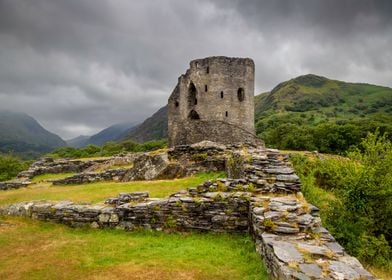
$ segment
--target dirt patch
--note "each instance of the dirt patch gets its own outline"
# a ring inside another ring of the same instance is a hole
[[[19,225],[21,224],[16,221],[8,221],[0,220],[0,233],[6,233],[17,229]]]

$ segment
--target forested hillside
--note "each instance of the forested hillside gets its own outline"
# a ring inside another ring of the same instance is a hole
[[[378,126],[381,133],[387,132],[391,135],[392,129],[392,89],[375,85],[341,82],[314,75],[305,75],[282,83],[275,87],[272,91],[258,95],[255,99],[256,134],[265,141],[268,146],[283,149],[306,150],[318,150],[322,152],[337,153],[345,151],[353,145],[357,145],[368,131],[374,131]]]

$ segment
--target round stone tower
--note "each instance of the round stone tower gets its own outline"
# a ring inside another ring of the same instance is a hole
[[[168,112],[169,146],[185,145],[207,140],[225,144],[246,143],[255,143],[256,139],[254,128],[254,61],[248,58],[232,58],[220,56],[194,60],[190,62],[190,67],[185,74],[180,76],[176,86],[168,101]]]

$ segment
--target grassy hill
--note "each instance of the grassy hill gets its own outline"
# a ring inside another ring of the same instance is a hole
[[[0,153],[13,153],[19,155],[24,158],[31,158],[50,151],[57,147],[65,146],[66,144],[60,137],[46,130],[33,118],[25,114],[5,111],[0,111]]]
[[[362,137],[366,136],[367,131],[374,131],[378,126],[381,132],[392,132],[392,89],[385,87],[367,84],[342,82],[314,75],[304,75],[282,83],[277,86],[270,92],[263,93],[255,97],[256,131],[257,135],[264,140],[268,146],[284,149],[294,149],[319,150],[325,152],[341,152],[358,143]]]

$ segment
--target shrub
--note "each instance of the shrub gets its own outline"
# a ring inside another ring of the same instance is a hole
[[[303,186],[302,190],[306,198],[312,203],[320,207],[324,224],[341,244],[345,247],[348,252],[371,264],[382,266],[391,262],[392,228],[392,205],[391,201],[392,195],[392,144],[386,134],[382,136],[377,132],[368,134],[358,147],[348,154],[348,158],[334,157],[323,159],[309,159],[302,156],[293,156],[291,160],[302,181]]]
[[[28,167],[28,163],[22,161],[18,158],[14,156],[10,155],[0,155],[0,181],[4,181],[12,179],[14,177],[20,172]]]

